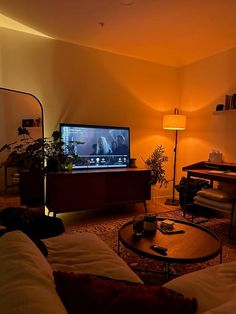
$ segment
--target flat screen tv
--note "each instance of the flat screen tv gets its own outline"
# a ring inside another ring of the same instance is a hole
[[[73,158],[73,169],[102,168],[123,168],[129,166],[130,152],[130,129],[126,127],[104,126],[73,124],[61,123],[60,128],[62,143],[62,148],[64,153]]]

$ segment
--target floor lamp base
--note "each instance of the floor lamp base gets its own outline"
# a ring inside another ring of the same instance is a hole
[[[165,204],[167,205],[178,206],[179,204],[179,200],[173,199],[166,199]]]

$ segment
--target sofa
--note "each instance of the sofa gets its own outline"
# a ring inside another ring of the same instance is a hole
[[[161,287],[144,285],[142,281],[114,251],[110,248],[97,236],[91,233],[83,233],[65,234],[40,241],[40,245],[34,242],[20,230],[4,233],[0,239],[0,313],[5,314],[39,314],[94,313],[98,314],[117,313],[140,313],[152,311],[156,313],[178,313],[182,314],[199,313],[211,314],[216,313],[226,314],[235,312],[236,282],[236,263],[223,264],[179,277],[170,281]]]
[[[168,288],[185,295],[185,297],[196,297],[198,304],[198,309],[197,313],[212,314],[231,314],[236,313],[236,261],[228,263],[220,264],[187,274],[178,277],[164,284],[164,287]]]

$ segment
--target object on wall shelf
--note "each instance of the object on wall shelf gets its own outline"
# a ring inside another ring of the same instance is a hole
[[[231,114],[234,112],[236,113],[236,107],[235,109],[221,110],[219,110],[213,111],[213,114],[216,115]]]
[[[181,115],[180,116],[179,111],[176,107],[173,115],[165,115],[163,119],[163,129],[172,130],[176,131],[175,132],[175,137],[174,156],[174,160],[173,179],[172,198],[166,200],[165,204],[172,205],[176,206],[179,205],[179,201],[175,199],[174,192],[175,192],[175,188],[176,168],[176,157],[177,149],[178,131],[181,130],[185,130],[186,126],[186,117],[185,115]]]
[[[224,103],[220,103],[216,105],[215,111],[214,113],[224,112],[226,111],[230,111],[236,109],[236,94],[227,95],[229,94],[225,95]]]
[[[231,94],[233,95],[225,95],[225,110],[236,109],[236,94]]]
[[[224,109],[224,104],[217,104],[216,107],[216,111],[223,111]]]
[[[219,112],[226,111],[236,109],[236,94],[228,95],[229,94],[225,95],[224,103],[220,103],[216,105],[216,112],[217,112],[221,111]]]
[[[32,118],[28,119],[22,119],[22,128],[35,127],[40,127],[41,125],[41,119],[39,118],[35,119],[31,119]]]

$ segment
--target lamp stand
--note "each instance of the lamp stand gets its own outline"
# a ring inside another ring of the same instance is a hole
[[[176,171],[176,156],[177,150],[178,136],[178,132],[176,129],[175,134],[175,139],[174,156],[174,162],[173,177],[173,181],[172,194],[172,198],[170,199],[166,199],[165,204],[167,205],[178,206],[179,204],[179,200],[176,200],[174,196],[175,196],[175,187]]]

